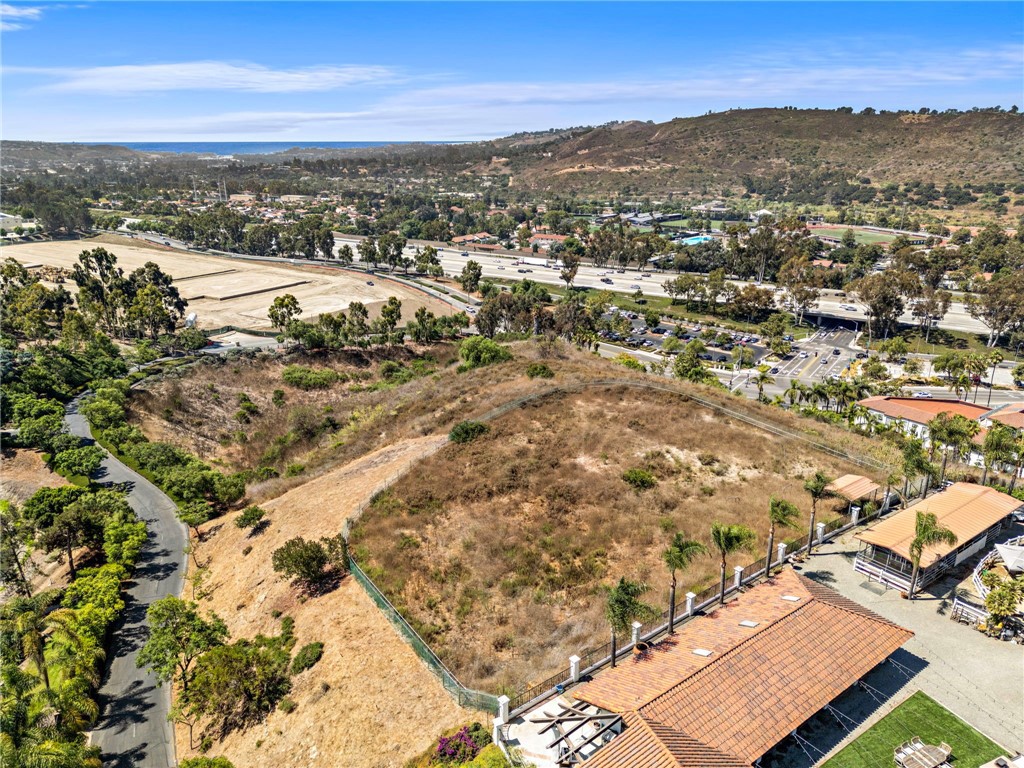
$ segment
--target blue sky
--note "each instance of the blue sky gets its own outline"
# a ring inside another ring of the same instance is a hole
[[[732,108],[760,106],[918,108],[1024,105],[1024,3],[950,2],[872,3],[492,3],[174,2],[12,3],[1,3],[3,138],[61,141],[266,141],[470,140],[532,130],[633,119],[657,121]]]

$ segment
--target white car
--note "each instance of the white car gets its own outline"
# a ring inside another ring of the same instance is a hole
[[[932,398],[931,393],[924,391],[920,391],[913,394],[913,398]]]
[[[800,358],[807,358],[809,357],[809,353],[805,352],[800,352],[799,355]]]

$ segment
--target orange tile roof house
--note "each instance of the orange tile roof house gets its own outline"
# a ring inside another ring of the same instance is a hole
[[[830,589],[787,569],[706,615],[696,617],[640,655],[634,655],[572,692],[576,700],[622,716],[622,731],[586,760],[588,768],[741,768],[749,766],[910,639],[913,633],[880,617]]]
[[[1016,511],[1024,508],[1024,503],[991,487],[962,482],[953,484],[949,488],[870,526],[855,537],[863,543],[854,563],[855,570],[892,587],[903,590],[909,589],[912,569],[910,545],[915,536],[916,516],[918,512],[934,514],[941,525],[951,530],[957,536],[957,543],[953,546],[942,544],[926,548],[921,557],[918,586],[926,585],[951,568],[963,562],[975,554],[992,548],[1005,520]]]
[[[907,435],[921,439],[927,447],[930,441],[927,423],[940,414],[961,415],[970,420],[982,422],[985,416],[991,412],[990,408],[954,399],[926,398],[913,398],[889,396],[873,396],[862,400],[857,403],[881,420],[883,424],[894,424],[900,426]],[[970,463],[976,463],[976,455],[969,458]]]

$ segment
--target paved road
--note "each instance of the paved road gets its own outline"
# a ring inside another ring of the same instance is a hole
[[[126,608],[121,623],[113,629],[106,673],[98,696],[103,715],[92,733],[92,743],[102,749],[104,765],[125,768],[136,766],[151,768],[169,768],[177,764],[172,729],[167,719],[170,708],[170,690],[168,686],[159,687],[153,674],[137,668],[135,659],[147,635],[146,612],[151,603],[168,595],[180,595],[185,568],[186,529],[177,518],[175,504],[154,485],[107,454],[95,478],[102,483],[127,483],[129,502],[140,518],[146,522],[149,536],[125,596]],[[65,420],[71,433],[92,440],[85,418],[78,414],[77,400],[69,404]]]

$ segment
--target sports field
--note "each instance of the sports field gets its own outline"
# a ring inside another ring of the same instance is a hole
[[[887,244],[894,239],[893,235],[886,233],[881,233],[852,227],[853,231],[858,244],[864,244],[868,245],[875,244]],[[811,226],[810,231],[815,234],[841,239],[849,227],[824,225],[825,226]]]
[[[403,320],[411,318],[418,307],[425,306],[436,314],[450,314],[453,310],[443,302],[378,274],[372,277],[372,286],[364,275],[326,267],[282,265],[185,252],[159,246],[146,246],[104,235],[103,239],[30,243],[4,248],[4,257],[12,257],[30,269],[45,266],[72,268],[83,250],[104,247],[118,258],[118,265],[127,273],[152,260],[172,276],[181,296],[188,301],[190,311],[197,312],[199,328],[217,328],[229,325],[252,329],[270,329],[267,311],[276,296],[288,293],[296,297],[303,311],[302,318],[309,320],[321,314],[343,310],[353,301],[364,302],[373,318],[391,295],[403,301]],[[67,281],[64,286],[73,291],[74,285]]]

